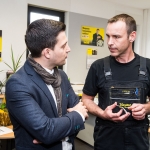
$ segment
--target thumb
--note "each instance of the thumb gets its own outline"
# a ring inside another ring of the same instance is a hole
[[[129,107],[127,108],[130,110],[134,109],[134,108],[138,105],[134,103]]]
[[[41,144],[43,142],[41,142],[36,139],[34,139],[33,142],[35,144]]]
[[[108,107],[111,109],[113,109],[117,106],[117,102],[116,102]]]

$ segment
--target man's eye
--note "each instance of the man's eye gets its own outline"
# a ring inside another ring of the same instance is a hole
[[[113,36],[117,39],[120,37],[118,36]]]
[[[63,45],[62,48],[64,49],[66,45]]]

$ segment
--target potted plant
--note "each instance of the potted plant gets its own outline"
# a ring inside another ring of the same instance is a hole
[[[5,62],[4,61],[5,65],[7,65],[9,67],[10,71],[7,72],[7,77],[8,79],[9,75],[14,74],[20,67],[21,59],[24,53],[24,52],[19,56],[20,57],[15,60],[14,55],[12,48],[12,45],[11,47],[11,56],[12,66]]]
[[[8,66],[10,70],[6,72],[6,79],[5,79],[1,81],[0,82],[0,94],[2,94],[2,89],[5,85],[7,81],[9,76],[15,73],[20,67],[21,59],[24,53],[24,52],[17,58],[15,60],[14,53],[11,45],[11,59],[12,65],[11,65],[4,61],[4,64]],[[1,73],[3,70],[0,71]]]
[[[16,59],[15,60],[14,53],[11,45],[11,59],[12,65],[7,64],[9,63],[4,62],[6,66],[7,65],[9,67],[10,71],[7,71],[6,75],[6,79],[2,81],[0,81],[0,125],[5,126],[10,125],[11,123],[8,112],[6,106],[6,102],[4,93],[2,93],[2,89],[5,85],[10,76],[16,72],[20,67],[21,59],[24,53],[24,52]],[[2,72],[1,70],[0,72]]]

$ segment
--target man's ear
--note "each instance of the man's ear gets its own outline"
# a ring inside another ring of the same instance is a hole
[[[134,42],[136,38],[136,31],[133,31],[129,36],[129,40],[130,42]]]
[[[53,51],[49,48],[44,48],[46,49],[43,49],[42,53],[48,60],[51,56],[51,51]]]

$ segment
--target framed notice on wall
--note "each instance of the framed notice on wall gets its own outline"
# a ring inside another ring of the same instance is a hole
[[[0,61],[2,61],[1,54],[2,56],[2,30],[0,30]]]
[[[94,46],[103,47],[104,45],[104,30],[103,28],[99,28],[87,26],[81,26],[81,45],[90,45]]]
[[[98,59],[97,54],[97,50],[96,49],[88,48],[87,51],[86,65],[86,68],[89,69],[92,63]]]

